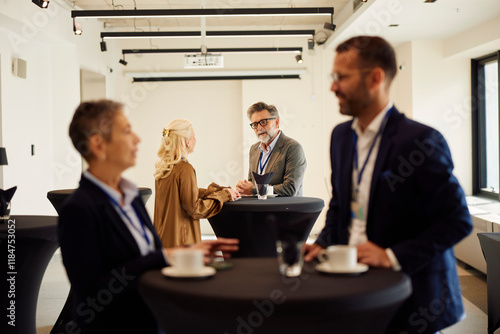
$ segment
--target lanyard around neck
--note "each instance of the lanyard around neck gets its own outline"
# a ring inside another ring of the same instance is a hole
[[[360,171],[358,168],[358,158],[357,141],[358,137],[355,130],[353,133],[354,157],[355,169],[358,173],[357,178],[357,186],[356,191],[358,190],[362,177],[364,171],[373,149],[378,138],[381,134],[388,120],[389,113],[392,109],[391,107],[386,113],[382,121],[378,131],[375,136],[370,147],[366,158]]]
[[[141,230],[134,224],[132,220],[129,216],[117,201],[109,195],[108,196],[109,198],[112,203],[116,207],[120,210],[120,211],[126,218],[134,228],[135,229],[141,234],[149,246],[150,246],[151,242],[148,237],[147,234],[146,230],[145,225],[140,216],[137,212],[135,208],[132,206],[141,225],[142,230]]]
[[[262,175],[264,170],[265,170],[267,164],[272,153],[272,150],[267,157],[263,165],[262,166],[262,162],[263,152],[261,152],[259,160],[259,174],[261,174]]]

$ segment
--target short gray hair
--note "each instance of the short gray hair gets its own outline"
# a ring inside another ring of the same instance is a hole
[[[247,115],[249,120],[251,120],[252,115],[256,112],[258,112],[264,110],[268,110],[272,118],[273,117],[279,119],[279,114],[277,108],[273,105],[269,105],[263,102],[257,102],[252,105],[247,111]]]

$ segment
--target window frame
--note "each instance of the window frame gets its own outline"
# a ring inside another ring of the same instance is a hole
[[[473,191],[473,195],[478,195],[498,200],[500,201],[500,193],[483,190],[481,185],[486,183],[486,139],[484,135],[486,133],[485,114],[485,103],[484,66],[485,64],[496,60],[498,64],[498,89],[497,93],[499,98],[499,116],[500,114],[500,50],[498,51],[475,59],[471,59],[471,86],[472,106],[471,104],[472,117],[471,121],[472,125],[472,149]],[[498,126],[500,131],[500,116]],[[500,175],[500,160],[499,163],[498,161]],[[500,135],[498,139],[500,145]]]

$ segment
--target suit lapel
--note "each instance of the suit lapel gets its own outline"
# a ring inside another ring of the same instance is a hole
[[[274,148],[269,159],[269,161],[266,168],[266,173],[274,168],[274,165],[278,160],[279,162],[278,158],[281,159],[282,145],[283,147],[285,137],[283,133],[284,132],[281,132]]]
[[[387,162],[387,158],[393,146],[392,138],[397,130],[397,123],[399,114],[396,108],[394,106],[390,112],[389,118],[386,125],[382,135],[377,157],[374,168],[372,176],[370,191],[369,204],[369,212],[371,212],[370,209],[374,200],[374,194],[377,187],[380,180],[380,175]]]
[[[161,242],[151,221],[143,203],[139,196],[133,201],[133,203],[132,204],[137,214],[145,225],[146,225],[146,227],[150,229],[153,235],[155,242],[155,249],[161,249]]]
[[[353,131],[349,125],[349,130],[346,136],[344,136],[340,150],[342,151],[337,155],[339,158],[335,166],[340,169],[342,177],[338,180],[339,184],[340,194],[346,193],[348,194],[347,209],[350,213],[350,204],[352,193],[352,176],[354,165],[353,161],[354,159],[354,129]],[[346,160],[340,159],[340,157],[346,157]]]
[[[124,241],[125,244],[129,246],[134,248],[135,252],[140,253],[139,248],[134,238],[129,230],[116,210],[112,205],[106,193],[96,185],[89,180],[82,176],[82,184],[85,184],[94,194],[93,198],[99,203],[100,209],[108,218],[106,222],[114,227],[118,234]]]

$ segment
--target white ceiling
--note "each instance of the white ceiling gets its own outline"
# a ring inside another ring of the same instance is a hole
[[[363,33],[377,33],[384,36],[395,43],[411,40],[428,40],[448,38],[496,17],[500,16],[500,0],[438,0],[433,3],[424,3],[424,0],[369,0],[362,7],[371,4],[384,3],[376,15],[372,13],[359,20],[358,24],[365,22],[361,29]],[[151,9],[219,8],[312,7],[333,7],[335,12],[333,20],[339,30],[347,18],[340,15],[345,6],[345,12],[352,13],[353,0],[192,0],[75,0],[74,5],[79,8],[88,10]],[[279,29],[311,29],[322,30],[325,17],[315,18],[270,17],[264,18],[207,18],[207,30],[213,30],[236,29],[240,30]],[[164,30],[200,30],[201,23],[199,18],[178,18],[174,19],[150,20],[141,19],[131,20],[106,20],[108,29],[118,31],[139,29]],[[388,27],[390,24],[397,24],[397,27]],[[374,23],[378,23],[380,27],[374,28]]]
[[[316,41],[324,42],[328,38],[327,47],[334,48],[337,43],[353,35],[362,34],[379,35],[386,38],[394,45],[408,41],[429,40],[442,40],[465,33],[473,28],[496,18],[500,19],[500,0],[437,0],[433,3],[426,3],[422,0],[369,0],[361,5],[357,10],[353,10],[353,0],[174,0],[59,0],[74,4],[75,9],[94,10],[147,9],[175,9],[208,8],[226,9],[237,8],[311,7],[334,7],[333,21],[337,26],[335,33],[324,29],[323,24],[331,19],[327,17],[225,17],[206,18],[206,30],[273,30],[314,29],[316,33]],[[201,18],[164,18],[162,19],[105,19],[104,31],[201,31]],[[164,41],[156,40],[147,42],[130,39],[126,44],[128,48],[163,47]],[[272,41],[273,46],[297,46],[285,38],[277,38]],[[248,42],[249,47],[267,47],[271,42],[257,39]],[[191,47],[186,41],[178,40],[170,43],[168,47],[172,47],[171,43],[176,43],[173,47]],[[493,50],[500,49],[500,41],[492,46]],[[211,42],[210,47],[222,47],[216,42]]]
[[[176,9],[211,8],[223,9],[240,8],[263,8],[316,7],[334,7],[335,13],[353,0],[293,0],[274,0],[270,1],[258,0],[131,0],[75,0],[75,6],[85,10],[155,9]],[[222,16],[206,19],[207,30],[257,30],[274,29],[278,30],[297,29],[322,29],[325,22],[330,22],[330,16],[311,17],[313,16],[289,17],[226,17]],[[106,19],[105,27],[118,31],[139,29],[148,30],[178,30],[185,31],[200,30],[201,24],[201,18],[165,18],[161,19],[137,19],[133,20],[117,19]]]

